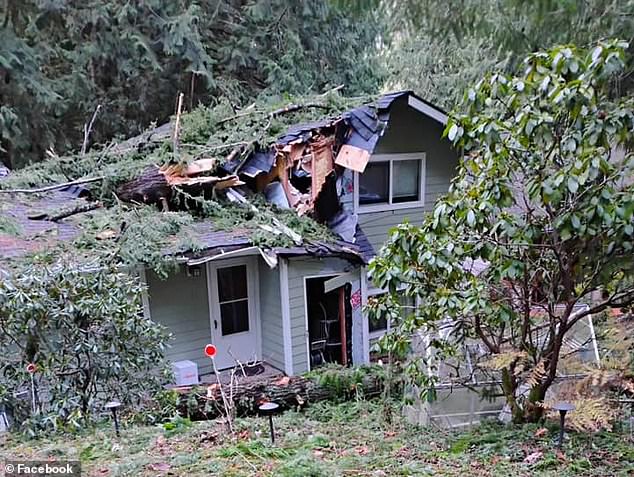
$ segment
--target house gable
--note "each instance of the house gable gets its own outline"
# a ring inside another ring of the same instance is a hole
[[[359,215],[359,224],[367,236],[374,249],[378,251],[387,238],[391,228],[405,221],[415,224],[421,224],[425,213],[431,211],[437,198],[448,191],[449,185],[458,164],[458,155],[448,140],[442,137],[444,125],[438,121],[443,113],[437,110],[436,118],[423,113],[418,109],[410,105],[409,99],[420,101],[414,96],[406,96],[394,101],[390,110],[390,119],[383,135],[378,142],[371,160],[384,160],[390,157],[412,159],[419,158],[422,162],[421,201],[410,204],[397,204],[390,206],[374,207],[365,211],[362,205],[355,204],[355,210]],[[359,184],[359,175],[356,176],[355,189]],[[392,179],[398,181],[398,176]],[[421,103],[428,107],[427,103]]]

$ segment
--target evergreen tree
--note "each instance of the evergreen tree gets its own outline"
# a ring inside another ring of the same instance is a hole
[[[82,146],[84,127],[98,105],[102,106],[94,124],[91,140],[103,143],[116,136],[133,136],[153,121],[163,122],[173,113],[175,97],[179,91],[185,92],[187,107],[225,95],[237,106],[252,101],[260,94],[305,93],[345,84],[348,95],[375,90],[379,83],[378,68],[371,63],[377,29],[370,13],[348,19],[341,7],[314,0],[287,2],[280,0],[148,0],[140,3],[117,0],[0,0],[0,160],[12,168],[42,159],[50,149],[59,154]]]

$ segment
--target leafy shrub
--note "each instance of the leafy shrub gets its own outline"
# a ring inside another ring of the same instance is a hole
[[[103,403],[115,399],[123,403],[127,409],[133,409],[152,399],[159,386],[165,367],[163,352],[167,336],[162,327],[143,316],[140,297],[143,286],[136,276],[116,269],[82,270],[67,263],[47,263],[35,262],[26,265],[18,272],[0,281],[0,347],[5,351],[0,357],[0,402],[12,406],[17,423],[22,421],[22,427],[33,435],[45,430],[73,430],[83,427],[103,412]],[[35,368],[31,375],[26,369],[29,365]]]

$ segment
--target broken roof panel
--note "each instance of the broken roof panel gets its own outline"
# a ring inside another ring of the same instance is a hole
[[[275,153],[270,149],[269,151],[258,151],[250,155],[250,156],[241,168],[239,172],[253,178],[262,172],[269,173],[275,163]]]
[[[229,155],[226,162],[211,158],[198,160],[184,169],[175,164],[163,172],[168,185],[186,185],[193,181],[203,193],[211,183],[214,199],[218,191],[229,201],[237,201],[247,206],[251,192],[264,192],[268,200],[281,207],[294,207],[299,214],[310,214],[313,219],[327,223],[332,231],[339,234],[344,240],[315,241],[300,237],[297,247],[273,249],[277,253],[325,256],[330,254],[367,262],[376,253],[358,225],[355,216],[342,214],[340,200],[336,187],[336,175],[341,172],[332,163],[354,171],[363,172],[390,118],[390,109],[396,100],[407,97],[408,103],[425,114],[425,107],[438,115],[443,112],[406,90],[384,95],[373,104],[362,105],[336,116],[291,127],[270,146],[248,153],[246,148]],[[0,231],[0,258],[20,255],[60,240],[72,240],[82,230],[71,221],[34,220],[28,217],[28,207],[13,198],[0,204],[0,214],[14,219],[25,233],[15,236]],[[204,254],[217,256],[231,251],[235,252],[254,246],[250,230],[218,230],[211,220],[197,221],[192,232]],[[59,209],[59,201],[83,200],[85,189],[78,188],[49,194],[41,200]],[[255,178],[256,191],[239,191],[236,187],[242,184],[236,175],[218,174],[217,166],[232,174]],[[297,234],[280,222],[277,226],[257,230],[275,234],[279,228],[287,228],[286,234]],[[172,249],[165,252],[171,254],[200,255],[191,251]],[[217,185],[228,181],[228,188]]]

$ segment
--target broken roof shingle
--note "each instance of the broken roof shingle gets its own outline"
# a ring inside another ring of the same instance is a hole
[[[0,257],[8,258],[21,256],[25,254],[43,250],[59,241],[72,241],[79,233],[79,229],[73,224],[61,221],[55,222],[46,219],[36,220],[30,218],[36,212],[40,213],[52,210],[58,210],[71,207],[84,200],[77,198],[76,191],[64,191],[60,190],[44,194],[41,198],[27,202],[16,197],[9,201],[0,204],[0,211],[6,219],[15,225],[16,233],[0,232]]]
[[[289,149],[311,145],[306,151],[312,151],[312,144],[315,138],[323,137],[324,131],[342,147],[350,147],[346,152],[347,160],[339,161],[339,156],[334,163],[361,172],[386,127],[392,105],[396,100],[413,95],[410,91],[401,91],[384,95],[373,104],[366,104],[349,110],[337,116],[291,127],[275,141],[272,147],[264,150],[258,147],[245,158],[237,157],[234,165],[225,163],[222,167],[226,169],[233,165],[238,173],[252,178],[272,171],[276,163],[276,155],[283,149],[288,154],[288,144],[299,144]],[[0,213],[16,221],[21,233],[16,236],[0,232],[0,258],[14,257],[46,247],[57,241],[71,241],[81,232],[81,228],[73,221],[34,220],[28,216],[34,202],[27,206],[16,199],[10,206],[1,204]],[[330,228],[341,235],[345,240],[313,241],[305,240],[301,246],[273,248],[279,255],[340,255],[355,260],[369,261],[375,254],[371,244],[356,222],[356,217],[330,216]],[[221,253],[225,250],[232,250],[254,246],[249,230],[219,230],[210,219],[196,222],[191,231],[198,241],[197,246],[207,253]],[[86,191],[81,188],[46,194],[36,206],[59,208],[63,205],[79,200]],[[305,176],[311,176],[304,168],[296,167],[290,172],[294,178],[303,171]],[[193,254],[193,251],[173,249],[167,254]],[[301,156],[291,154],[295,161]]]

